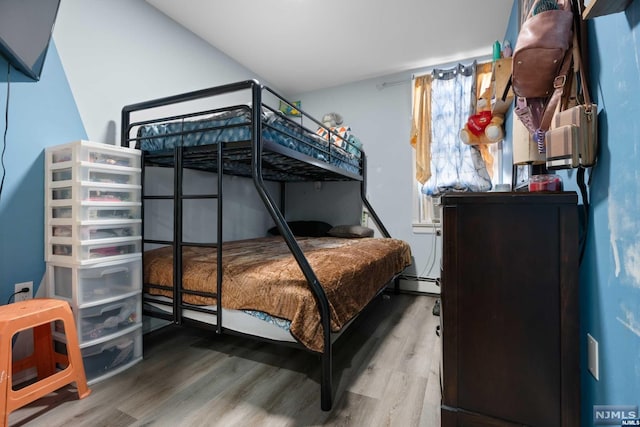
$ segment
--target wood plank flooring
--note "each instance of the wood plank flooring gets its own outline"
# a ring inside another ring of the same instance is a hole
[[[334,347],[334,403],[332,411],[320,411],[319,357],[302,350],[228,335],[218,336],[208,330],[171,326],[144,336],[144,360],[124,372],[91,386],[92,394],[80,401],[71,385],[10,414],[10,426],[108,426],[119,427],[142,426],[387,426],[440,426],[440,381],[441,343],[434,330],[440,319],[431,313],[436,299],[430,295],[384,295],[347,330]]]

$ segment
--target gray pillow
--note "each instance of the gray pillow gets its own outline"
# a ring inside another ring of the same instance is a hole
[[[334,237],[355,238],[369,237],[373,237],[374,233],[374,230],[370,228],[358,225],[339,225],[330,229],[328,232],[329,235]]]

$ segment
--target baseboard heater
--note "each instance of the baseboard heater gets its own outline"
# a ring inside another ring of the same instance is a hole
[[[413,292],[417,293],[426,294],[440,295],[440,278],[429,278],[407,277],[401,277],[399,286],[401,291]]]

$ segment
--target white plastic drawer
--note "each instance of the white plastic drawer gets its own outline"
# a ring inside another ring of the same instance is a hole
[[[111,261],[130,258],[137,254],[141,254],[141,236],[134,236],[136,237],[125,238],[105,239],[96,243],[89,241],[89,243],[75,241],[74,239],[53,237],[48,239],[47,248],[47,262],[53,262],[87,264]]]
[[[89,185],[74,184],[66,186],[51,186],[49,189],[49,195],[50,201],[85,202],[117,203],[126,202],[140,202],[140,186],[133,186],[99,185],[97,182]],[[69,181],[62,181],[63,183]]]
[[[133,331],[122,336],[103,343],[97,344],[81,349],[87,382],[91,383],[110,376],[117,373],[141,360],[143,353],[142,328],[138,328]]]
[[[54,164],[69,162],[77,163],[80,162],[88,162],[105,165],[129,167],[134,168],[140,168],[140,151],[113,145],[82,140],[70,143],[46,148],[46,161],[48,166]]]
[[[60,219],[73,219],[73,210],[72,206],[49,206],[47,214],[49,218]]]
[[[61,224],[57,225],[50,225],[48,230],[49,236],[54,237],[73,237],[73,225],[69,224],[70,225],[64,225]]]
[[[139,327],[135,327],[131,331],[111,339],[94,344],[86,345],[81,344],[81,351],[85,373],[88,384],[92,384],[112,376],[128,368],[141,360],[143,355],[143,347],[142,328],[140,323]],[[64,335],[54,334],[56,351],[61,353],[66,354],[66,342]]]
[[[104,303],[87,307],[79,306],[81,308],[72,307],[78,333],[78,338],[81,343],[86,343],[103,338],[108,339],[109,336],[119,333],[137,324],[141,324],[142,320],[141,305],[141,292],[136,292],[128,297],[119,299],[109,299]],[[55,322],[55,331],[61,333],[65,332],[62,322]]]
[[[73,168],[69,167],[68,168],[58,169],[50,169],[50,177],[52,182],[63,181],[72,180],[73,178]]]
[[[121,203],[95,204],[87,203],[82,205],[50,204],[47,208],[48,220],[70,219],[76,221],[106,221],[139,220],[141,217],[141,203]]]
[[[91,220],[108,220],[131,219],[141,219],[141,204],[139,203],[114,206],[100,206],[94,205],[82,206],[81,211],[81,218]]]
[[[49,288],[49,295],[68,300],[75,306],[81,306],[96,303],[102,300],[115,298],[126,294],[142,291],[142,262],[141,257],[133,260],[104,263],[88,266],[79,266],[51,263],[47,263],[47,284]]]
[[[73,195],[72,187],[70,186],[68,187],[67,187],[50,188],[50,194],[49,196],[51,200],[71,200]]]
[[[141,179],[140,169],[103,166],[84,162],[79,165],[75,165],[62,168],[49,168],[49,174],[50,184],[67,181],[80,182],[87,184],[92,183],[97,183],[123,185],[140,185]]]
[[[101,240],[124,237],[133,237],[141,235],[141,220],[131,220],[123,222],[111,222],[103,224],[90,224],[74,223],[70,221],[62,222],[59,220],[48,225],[48,230],[50,237],[66,237],[81,241],[87,241],[92,240],[97,242]]]
[[[111,169],[94,167],[82,165],[80,166],[79,175],[80,180],[84,182],[102,183],[131,185],[140,186],[140,174],[139,170],[132,170],[134,171],[111,168]]]

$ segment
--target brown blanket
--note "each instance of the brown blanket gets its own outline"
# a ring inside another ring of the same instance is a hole
[[[222,303],[225,308],[257,310],[291,321],[291,334],[309,349],[319,352],[323,350],[322,328],[316,303],[301,270],[281,236],[223,243],[223,278]],[[298,237],[299,244],[329,299],[332,331],[337,332],[357,314],[395,274],[400,272],[411,263],[410,247],[406,242],[396,239],[378,238],[347,239],[330,237],[316,238]],[[216,249],[197,247],[185,247],[183,251],[183,285],[185,289],[214,292],[216,285]],[[144,252],[144,281],[148,283],[173,286],[172,247],[164,247]],[[215,299],[185,294],[182,299],[185,303],[204,305],[215,304]],[[147,292],[172,297],[172,292],[148,288]]]

